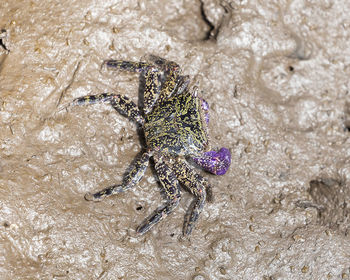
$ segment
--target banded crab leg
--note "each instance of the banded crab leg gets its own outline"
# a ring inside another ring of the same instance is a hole
[[[103,62],[103,66],[105,65],[106,67],[114,69],[120,70],[137,73],[143,73],[147,72],[150,68],[154,67],[153,64],[146,62],[138,62],[119,60],[106,60]]]
[[[103,64],[110,68],[127,71],[131,72],[140,73],[145,77],[144,102],[144,113],[146,114],[152,111],[152,110],[160,95],[161,85],[161,79],[162,73],[157,67],[150,63],[146,62],[135,62],[119,60],[106,60]]]
[[[181,70],[180,66],[176,63],[154,55],[149,55],[145,58],[150,62],[137,62],[118,60],[107,60],[103,63],[109,68],[144,74],[145,80],[144,103],[144,110],[145,114],[151,112],[156,103],[160,103],[167,99],[175,92],[183,92],[187,87],[190,81],[189,76],[180,76]]]
[[[130,172],[125,176],[122,184],[110,186],[100,191],[93,194],[89,193],[85,193],[85,199],[89,201],[99,201],[105,197],[110,196],[114,194],[124,192],[129,189],[136,185],[142,178],[147,168],[149,163],[149,159],[152,155],[152,152],[144,152],[141,157],[134,165]]]
[[[177,178],[181,184],[188,188],[192,194],[196,197],[191,206],[190,211],[185,220],[183,228],[183,235],[186,236],[190,235],[197,221],[206,201],[207,195],[206,190],[212,190],[207,180],[192,169],[184,159],[179,158],[176,162],[173,167]]]
[[[143,221],[137,229],[137,233],[143,234],[150,230],[153,226],[161,221],[165,217],[172,213],[179,203],[181,195],[180,192],[180,186],[176,176],[167,164],[161,160],[156,160],[155,168],[161,184],[165,191],[167,202],[162,206],[156,209],[153,214]]]
[[[171,96],[174,92],[179,82],[179,78],[184,76],[178,76],[181,72],[181,70],[180,66],[176,63],[172,61],[161,58],[161,57],[150,54],[150,55],[146,56],[146,59],[154,63],[158,68],[162,70],[164,74],[164,80],[162,83],[158,100],[158,102],[162,102]]]
[[[105,102],[106,103],[110,103],[114,109],[115,109],[123,115],[125,115],[129,118],[137,122],[138,124],[143,125],[144,123],[144,119],[141,113],[136,104],[127,97],[119,94],[105,93],[101,93],[103,94],[84,96],[76,99],[69,105],[74,106],[79,106],[83,105],[101,103]]]

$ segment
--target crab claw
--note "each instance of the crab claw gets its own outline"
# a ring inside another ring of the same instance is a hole
[[[224,175],[227,171],[231,163],[231,155],[230,151],[226,148],[221,148],[218,152],[214,151],[205,152],[200,158],[194,158],[194,161],[199,165],[205,170],[213,174],[218,175]]]

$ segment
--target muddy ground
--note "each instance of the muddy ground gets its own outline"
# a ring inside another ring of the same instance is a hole
[[[350,1],[282,1],[209,1],[159,1],[78,0],[62,1],[4,1],[0,6],[0,279],[330,279],[350,279],[350,81]],[[184,191],[180,205],[172,215],[141,237],[135,233],[136,226],[164,201],[151,168],[135,189],[97,203],[85,201],[84,194],[118,183],[132,160],[143,148],[135,125],[106,105],[97,105],[60,110],[78,96],[107,92],[124,93],[137,103],[139,83],[138,75],[101,69],[103,60],[111,58],[138,61],[146,54],[156,54],[179,63],[185,74],[189,75],[203,91],[202,95],[211,105],[210,134],[213,148],[228,147],[232,154],[232,166],[226,175],[218,176],[202,173],[213,184],[214,202],[206,204],[199,222],[189,240],[181,238],[183,220],[193,197]]]

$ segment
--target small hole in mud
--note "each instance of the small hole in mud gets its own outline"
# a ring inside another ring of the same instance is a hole
[[[10,226],[8,222],[4,222],[3,225],[5,228],[9,227]]]
[[[288,69],[291,73],[292,72],[294,71],[294,67],[293,66],[289,66]]]
[[[320,179],[310,180],[310,187],[308,191],[312,199],[311,204],[307,205],[307,207],[313,207],[317,209],[318,213],[319,223],[325,225],[334,230],[338,230],[338,231],[346,236],[350,229],[348,222],[350,214],[350,209],[347,205],[347,201],[349,200],[350,194],[349,190],[345,182],[342,180],[331,178],[318,178]]]
[[[142,210],[144,208],[141,206],[137,206],[136,209],[138,211]]]
[[[66,274],[69,274],[69,271],[67,269]]]
[[[173,237],[174,237],[175,233],[171,233],[170,236]]]

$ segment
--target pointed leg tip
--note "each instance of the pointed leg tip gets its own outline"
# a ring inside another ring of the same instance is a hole
[[[136,228],[136,233],[141,236],[142,235],[144,235],[149,229],[148,227],[144,225],[141,225]]]
[[[190,236],[192,232],[192,227],[191,229],[187,228],[183,231],[182,236],[185,238],[189,238],[189,236]]]
[[[93,194],[89,192],[88,192],[84,195],[84,199],[87,201],[97,201],[100,199],[96,199],[94,195],[95,194]]]
[[[184,231],[180,236],[179,234],[179,241],[183,242],[190,243],[191,237],[190,239],[191,235],[190,234],[186,234]]]

